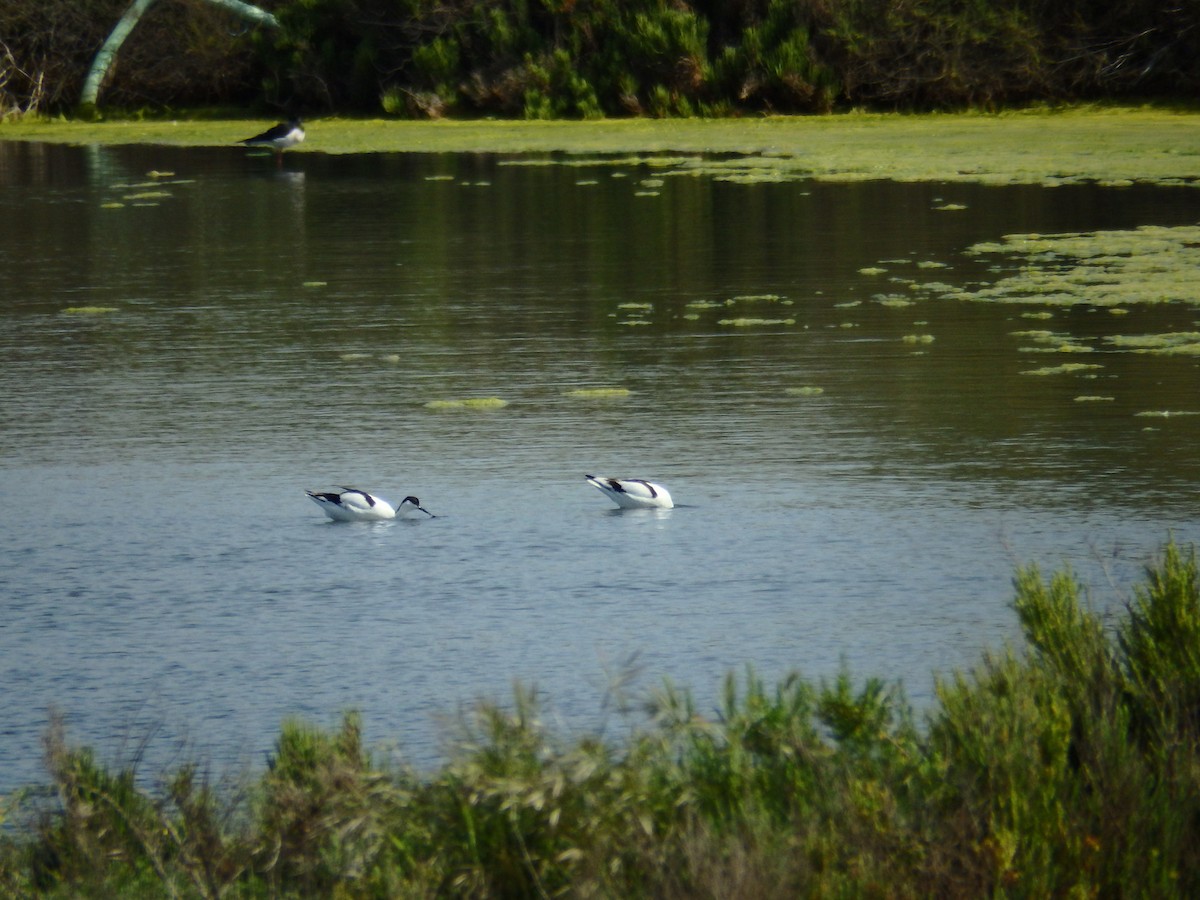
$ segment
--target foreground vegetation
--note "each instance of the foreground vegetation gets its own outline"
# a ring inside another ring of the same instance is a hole
[[[121,64],[103,93],[108,107],[135,109],[224,104],[271,106],[308,114],[333,111],[420,117],[496,115],[527,118],[726,115],[824,112],[844,108],[907,109],[991,108],[1041,101],[1156,99],[1194,103],[1200,80],[1200,59],[1193,51],[1200,15],[1197,5],[1073,0],[522,0],[258,0],[277,17],[278,27],[256,26],[204,0],[176,0],[153,4],[121,52]],[[0,113],[63,112],[78,103],[88,66],[129,0],[9,0],[0,7]]]
[[[519,691],[511,708],[480,707],[469,739],[439,771],[426,777],[373,762],[352,714],[332,733],[298,723],[285,724],[266,773],[239,791],[217,788],[190,765],[166,777],[156,793],[140,790],[133,771],[110,771],[53,728],[45,741],[55,800],[19,802],[9,816],[21,820],[0,842],[0,891],[9,896],[664,897],[961,897],[1200,896],[1200,591],[1195,554],[1171,543],[1114,622],[1090,609],[1069,572],[1045,580],[1035,568],[1017,574],[1015,607],[1029,647],[986,656],[974,670],[940,682],[937,703],[919,728],[902,697],[876,679],[856,685],[848,675],[817,686],[794,676],[770,689],[753,675],[728,679],[720,711],[701,714],[686,692],[667,686],[646,706],[650,718],[617,743],[593,735],[566,741],[541,725],[535,696]]]

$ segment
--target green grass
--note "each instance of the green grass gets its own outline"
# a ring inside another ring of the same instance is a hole
[[[508,706],[482,704],[463,720],[459,746],[441,769],[426,777],[375,762],[363,744],[359,718],[351,713],[331,732],[297,721],[285,722],[266,772],[235,790],[210,784],[193,765],[166,776],[156,792],[138,789],[134,771],[109,771],[54,726],[45,741],[52,790],[18,795],[5,804],[10,826],[0,839],[0,893],[13,896],[126,897],[898,897],[1197,896],[1200,886],[1200,596],[1195,553],[1171,542],[1115,618],[1092,610],[1069,571],[1045,578],[1033,567],[1018,571],[1014,604],[1026,644],[986,655],[974,669],[939,681],[936,703],[919,724],[898,687],[843,675],[816,684],[794,675],[771,687],[753,673],[727,677],[719,708],[701,712],[688,692],[667,684],[641,703],[644,715],[622,740],[559,736],[541,720],[537,695],[519,688]]]

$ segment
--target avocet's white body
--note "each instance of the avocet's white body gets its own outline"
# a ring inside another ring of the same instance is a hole
[[[338,491],[322,492],[306,491],[307,496],[320,506],[327,516],[336,521],[372,521],[389,520],[412,514],[419,511],[433,518],[432,513],[422,507],[418,498],[408,495],[397,507],[393,507],[389,502],[379,497],[358,489],[341,486]]]
[[[670,493],[662,485],[641,479],[621,479],[598,475],[586,475],[587,482],[594,486],[620,507],[625,508],[647,508],[670,509],[674,506]]]

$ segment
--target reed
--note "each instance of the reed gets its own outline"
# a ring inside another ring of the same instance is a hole
[[[1200,888],[1200,603],[1195,553],[1171,542],[1119,613],[1109,618],[1091,608],[1072,573],[1017,572],[1014,604],[1026,642],[987,654],[973,669],[939,681],[936,702],[919,723],[899,687],[846,673],[815,683],[793,675],[770,687],[751,670],[727,677],[717,709],[701,712],[690,692],[667,683],[624,714],[629,733],[617,741],[598,733],[565,739],[544,724],[538,694],[518,686],[509,704],[481,704],[462,718],[455,748],[439,771],[423,776],[372,760],[354,713],[328,732],[301,722],[285,722],[266,771],[236,791],[213,787],[195,766],[184,766],[153,791],[141,789],[132,767],[110,772],[53,726],[45,739],[52,792],[29,790],[5,803],[10,828],[0,838],[0,892],[13,896],[344,897],[890,897],[1197,896]]]

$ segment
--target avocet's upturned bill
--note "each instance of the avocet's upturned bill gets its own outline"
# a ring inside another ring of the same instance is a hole
[[[670,493],[661,485],[641,479],[622,479],[596,475],[585,475],[588,483],[594,486],[620,507],[625,508],[649,508],[670,509],[674,507]]]
[[[336,521],[372,521],[389,520],[414,514],[417,510],[431,517],[436,517],[422,506],[416,496],[406,496],[397,507],[393,507],[388,501],[364,491],[341,485],[338,491],[324,492],[306,491],[307,496],[320,506],[328,517]]]

